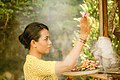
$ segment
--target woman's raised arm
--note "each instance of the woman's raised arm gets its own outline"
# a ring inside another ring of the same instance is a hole
[[[74,46],[70,52],[63,61],[57,61],[56,64],[55,68],[56,74],[60,74],[68,70],[69,70],[74,67],[75,64],[80,54],[80,50],[81,51],[84,44],[86,40],[88,35],[89,35],[90,29],[89,23],[87,19],[88,18],[84,16],[84,17],[81,18],[80,23],[80,38],[77,42],[75,46]]]

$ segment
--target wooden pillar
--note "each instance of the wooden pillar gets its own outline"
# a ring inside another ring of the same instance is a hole
[[[108,22],[107,9],[107,0],[99,0],[99,19],[100,23],[99,21],[100,25],[100,36],[103,36],[108,37]]]
[[[104,27],[103,26],[104,30],[104,36],[107,37],[108,37],[108,21],[107,8],[107,0],[103,0],[103,9],[104,7],[103,11],[104,15],[103,16],[103,21],[104,19],[103,23]]]
[[[99,10],[98,8],[99,12],[99,19],[100,31],[100,36],[103,36],[103,0],[99,0]]]

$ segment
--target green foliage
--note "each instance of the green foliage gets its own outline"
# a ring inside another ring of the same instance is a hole
[[[98,0],[83,0],[84,4],[82,4],[81,3],[80,8],[83,10],[79,13],[83,14],[83,12],[85,12],[90,13],[88,14],[96,19],[100,18],[99,17],[98,13],[99,15],[98,10]]]
[[[8,28],[6,27],[10,25],[7,24],[12,23],[14,23],[12,22],[16,19],[14,18],[19,15],[20,16],[24,16],[26,18],[30,18],[34,20],[36,18],[34,18],[36,13],[38,13],[34,11],[34,8],[37,7],[41,8],[42,6],[42,1],[40,0],[41,1],[41,5],[40,3],[38,6],[36,2],[32,2],[32,0],[0,0],[0,20],[1,26],[0,27],[4,29],[4,28]]]
[[[83,15],[85,11],[88,15],[88,18],[90,22],[91,27],[91,31],[89,36],[88,37],[87,41],[84,48],[83,47],[84,54],[85,52],[86,56],[87,54],[90,59],[94,57],[93,56],[90,52],[90,46],[88,46],[92,44],[95,39],[96,41],[99,36],[99,26],[98,15],[97,11],[98,12],[96,8],[97,6],[98,8],[98,4],[96,3],[99,3],[95,0],[84,0],[84,3],[80,5],[81,10],[80,13],[82,15]],[[79,34],[80,32],[79,31],[75,31],[75,37],[73,41],[73,47],[75,44],[76,40],[80,39],[79,38]],[[95,3],[92,2],[95,1]],[[75,20],[79,21],[76,19],[75,19]]]
[[[88,38],[87,43],[86,43],[84,48],[83,49],[84,53],[90,57],[91,59],[90,46],[91,44],[98,39],[99,35],[99,17],[98,4],[98,0],[83,0],[84,3],[80,5],[80,10],[81,8],[80,14],[83,15],[85,11],[87,14],[88,12],[88,17],[89,17],[91,24],[91,28],[92,26],[90,34]],[[119,46],[119,42],[113,34],[112,40],[113,46],[117,53],[119,52],[117,52],[119,49],[118,50]],[[110,14],[110,11],[113,7],[113,1],[109,0],[108,1],[108,18]],[[79,37],[79,31],[75,31],[75,38],[73,40],[73,46],[74,46],[76,41]],[[118,15],[116,12],[115,16],[114,25],[117,26],[118,26],[118,21],[119,23],[118,19]],[[76,19],[74,19],[78,21],[80,20]]]

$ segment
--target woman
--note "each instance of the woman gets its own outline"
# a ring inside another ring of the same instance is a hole
[[[41,23],[35,22],[28,25],[25,29],[23,33],[19,36],[19,40],[25,47],[25,48],[29,49],[29,53],[26,57],[26,61],[24,65],[24,70],[25,80],[58,80],[57,74],[58,75],[59,75],[64,72],[70,70],[75,64],[79,56],[81,50],[85,42],[90,31],[90,27],[88,25],[87,19],[86,17],[82,17],[80,27],[81,32],[80,35],[80,39],[70,52],[63,61],[45,61],[41,59],[42,55],[44,54],[48,54],[50,50],[52,42],[50,40],[49,30],[47,26]]]

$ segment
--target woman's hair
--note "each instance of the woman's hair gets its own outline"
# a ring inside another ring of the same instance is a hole
[[[19,36],[19,41],[26,47],[24,48],[30,49],[30,44],[31,40],[39,41],[37,40],[40,38],[40,34],[39,34],[41,30],[45,29],[49,30],[47,26],[41,23],[36,22],[32,22],[34,23],[29,23],[31,24],[27,25],[23,33]]]

